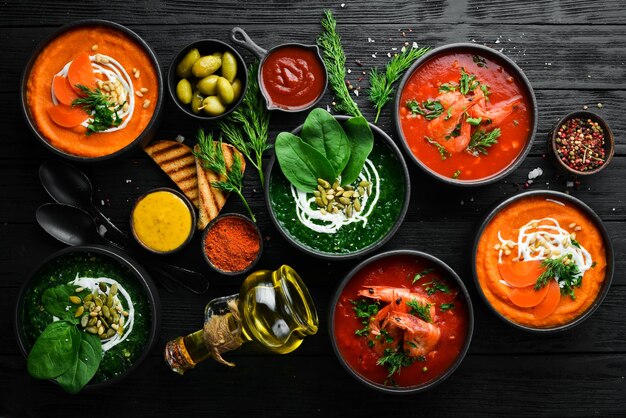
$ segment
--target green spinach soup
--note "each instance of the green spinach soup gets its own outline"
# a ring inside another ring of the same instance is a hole
[[[150,303],[146,292],[142,285],[128,268],[113,258],[96,252],[72,252],[60,256],[46,264],[37,272],[29,288],[25,291],[21,314],[26,347],[29,354],[28,363],[29,373],[38,378],[55,379],[63,389],[71,393],[77,393],[85,384],[102,382],[122,374],[138,361],[148,342],[152,321]],[[73,358],[60,348],[59,341],[67,341],[66,351],[76,350]],[[55,369],[49,365],[51,357],[64,367]]]
[[[324,181],[320,179],[318,190],[311,193],[296,189],[285,176],[281,170],[277,161],[272,168],[269,181],[269,204],[279,226],[285,233],[300,245],[315,252],[330,255],[349,255],[371,247],[385,238],[398,222],[404,207],[407,189],[403,165],[396,154],[383,140],[377,139],[359,175],[355,181],[346,186],[334,189],[341,192],[340,196],[323,196],[319,193],[333,193],[333,186],[324,188]],[[341,202],[354,204],[353,200],[341,199],[345,195],[352,196],[361,196],[357,206],[347,213],[332,213],[331,209],[337,212],[336,205],[342,207]],[[329,197],[335,202],[325,210]]]

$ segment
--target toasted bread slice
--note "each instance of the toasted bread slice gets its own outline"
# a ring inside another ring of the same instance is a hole
[[[176,184],[181,191],[185,194],[196,208],[199,208],[198,181],[195,162],[195,158],[190,147],[175,141],[163,140],[156,141],[143,149]]]
[[[199,215],[197,224],[197,228],[201,230],[205,228],[208,223],[217,216],[225,204],[229,194],[211,186],[211,182],[219,181],[220,177],[210,170],[204,168],[200,160],[196,158],[196,163],[198,183],[198,190],[200,206],[199,207]],[[235,153],[237,154],[241,163],[242,171],[245,171],[245,159],[243,155],[231,145],[222,143],[222,149],[227,169],[230,169],[233,163]],[[198,146],[196,145],[195,151]]]

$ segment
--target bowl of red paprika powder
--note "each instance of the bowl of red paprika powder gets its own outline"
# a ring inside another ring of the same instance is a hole
[[[218,216],[209,223],[205,229],[201,240],[203,258],[212,269],[219,273],[226,275],[236,275],[248,273],[254,268],[261,256],[263,246],[261,233],[255,223],[246,216],[235,213],[231,213]]]

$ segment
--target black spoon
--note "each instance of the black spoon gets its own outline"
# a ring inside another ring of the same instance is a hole
[[[80,208],[63,204],[44,204],[37,209],[36,214],[37,221],[42,228],[52,236],[63,243],[73,246],[77,245],[105,243],[128,253],[135,258],[143,262],[144,266],[151,270],[159,276],[177,284],[187,290],[195,294],[204,294],[209,286],[208,280],[202,274],[180,267],[167,264],[151,256],[142,254],[117,244],[101,236],[98,232],[98,225],[90,214]],[[204,283],[199,290],[192,287],[172,275],[178,273],[201,278]],[[161,281],[167,291],[172,292],[171,288]]]
[[[75,167],[62,161],[56,160],[49,160],[42,163],[39,170],[40,181],[47,192],[56,202],[78,207],[84,210],[105,224],[108,230],[113,230],[125,245],[130,242],[129,237],[112,223],[104,214],[102,214],[94,204],[92,199],[93,191],[92,185],[87,176]]]

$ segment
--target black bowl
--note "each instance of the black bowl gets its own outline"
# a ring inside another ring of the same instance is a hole
[[[549,138],[548,149],[553,161],[559,170],[566,174],[577,176],[586,176],[598,173],[608,166],[614,156],[615,148],[615,141],[613,133],[607,123],[598,115],[592,112],[586,111],[574,111],[561,118],[554,128]],[[605,147],[606,155],[604,163],[600,166],[593,170],[583,172],[573,169],[565,164],[558,156],[556,141],[556,137],[560,127],[567,121],[574,118],[589,119],[598,123],[603,130],[605,135]]]
[[[243,59],[236,49],[224,42],[214,39],[204,39],[192,43],[184,47],[175,55],[170,64],[167,77],[169,94],[176,105],[182,112],[195,119],[202,121],[217,121],[229,115],[236,108],[241,104],[247,90],[248,82],[248,74],[247,67]],[[187,53],[191,48],[197,48],[202,56],[217,52],[230,52],[235,56],[237,63],[237,78],[242,82],[242,90],[239,99],[230,105],[223,114],[216,116],[209,116],[202,112],[195,114],[191,109],[190,105],[186,105],[180,102],[176,94],[176,88],[177,84],[180,79],[176,73],[176,67],[179,62]]]
[[[608,293],[614,274],[615,259],[613,245],[607,230],[599,216],[588,206],[580,200],[570,195],[556,191],[544,190],[534,190],[520,193],[506,199],[495,206],[484,219],[479,226],[473,245],[472,256],[472,273],[475,285],[483,301],[495,315],[508,324],[521,330],[539,334],[549,334],[568,330],[578,325],[590,317],[601,304]],[[593,221],[600,232],[605,244],[607,264],[606,276],[593,304],[581,315],[569,322],[552,328],[542,328],[532,327],[517,323],[506,317],[494,308],[486,297],[479,282],[476,269],[476,252],[484,230],[494,217],[503,209],[514,202],[530,196],[544,196],[549,199],[568,202],[583,212]]]
[[[413,250],[394,250],[378,254],[363,261],[350,271],[338,286],[330,303],[329,320],[329,330],[332,346],[336,356],[348,373],[361,383],[370,388],[383,393],[402,394],[415,394],[431,389],[446,380],[460,365],[468,351],[472,338],[474,326],[474,316],[472,302],[468,291],[461,279],[454,270],[441,260],[427,253]],[[342,356],[338,347],[335,335],[335,309],[344,288],[353,277],[365,267],[372,263],[385,258],[398,256],[408,256],[425,259],[431,262],[447,273],[457,285],[467,304],[468,316],[468,326],[466,340],[461,351],[452,365],[444,373],[432,380],[416,386],[404,387],[387,386],[372,381],[355,372]]]
[[[158,129],[162,114],[163,102],[163,79],[159,63],[154,52],[146,42],[137,34],[126,27],[111,21],[96,19],[85,19],[62,27],[53,33],[37,46],[30,58],[22,74],[20,90],[20,101],[21,109],[28,126],[36,138],[48,149],[59,156],[77,162],[101,162],[113,160],[130,155],[149,143],[154,137]],[[41,52],[49,43],[60,35],[70,30],[85,26],[103,26],[122,32],[140,45],[153,64],[158,80],[158,97],[153,115],[145,129],[130,144],[115,152],[107,155],[96,157],[84,157],[68,153],[53,146],[38,130],[32,118],[26,97],[28,80],[32,66]]]
[[[256,265],[260,259],[263,251],[263,241],[260,229],[258,227],[251,219],[246,216],[236,213],[226,213],[218,216],[208,223],[202,235],[201,243],[201,250],[203,258],[211,269],[218,273],[229,276],[235,276],[249,273]],[[257,256],[252,262],[252,263],[242,270],[238,271],[229,271],[223,270],[214,265],[208,257],[205,250],[205,241],[208,231],[221,220],[228,217],[236,217],[241,219],[253,227],[257,234],[259,239],[259,250]]]
[[[94,253],[111,259],[130,271],[145,292],[146,297],[150,305],[151,323],[147,342],[141,354],[132,366],[119,375],[99,383],[87,384],[83,390],[99,389],[113,385],[123,380],[137,369],[149,354],[158,340],[160,329],[160,298],[156,287],[150,276],[143,267],[123,253],[110,247],[98,245],[69,247],[56,252],[47,257],[34,268],[27,277],[20,290],[17,300],[14,319],[14,324],[18,345],[23,355],[27,358],[30,348],[23,327],[23,318],[22,320],[24,298],[32,283],[42,269],[59,258],[73,254],[85,254]]]
[[[160,255],[170,254],[178,252],[190,242],[194,234],[196,227],[196,214],[195,207],[183,193],[168,187],[160,187],[148,191],[137,198],[130,212],[130,223],[132,234],[136,242],[142,247],[153,254]],[[164,191],[172,194],[180,198],[184,202],[190,213],[192,218],[191,229],[187,238],[179,247],[169,251],[157,251],[147,246],[137,237],[134,227],[133,213],[138,203],[149,194],[160,191]]]
[[[325,252],[313,249],[305,245],[285,231],[276,217],[271,203],[270,194],[270,180],[274,169],[281,170],[277,164],[275,155],[272,156],[266,170],[265,187],[265,200],[271,220],[282,236],[292,245],[306,254],[319,258],[329,260],[345,260],[357,258],[377,250],[389,241],[399,228],[403,221],[409,206],[411,188],[409,175],[407,166],[402,154],[393,140],[383,131],[378,127],[368,122],[371,129],[374,135],[374,141],[382,140],[396,157],[401,165],[406,189],[403,206],[393,227],[389,230],[385,236],[369,246],[354,252],[345,254],[338,254]],[[340,115],[333,116],[340,122],[344,122],[351,117]],[[300,125],[291,132],[295,135],[298,135],[304,125]]]
[[[454,43],[434,49],[421,57],[407,70],[398,87],[394,102],[393,115],[396,131],[401,139],[405,151],[416,165],[426,173],[436,179],[448,184],[458,186],[480,186],[497,182],[510,174],[521,164],[531,149],[533,144],[538,122],[538,107],[533,89],[528,79],[516,63],[505,55],[489,47],[471,43]],[[521,84],[529,101],[531,109],[528,110],[533,116],[532,127],[528,141],[524,149],[511,164],[501,171],[489,177],[475,180],[462,180],[450,178],[437,173],[422,162],[413,154],[403,133],[398,112],[401,96],[406,84],[416,70],[426,62],[437,56],[446,54],[451,52],[468,52],[486,56],[501,64],[510,71]]]

